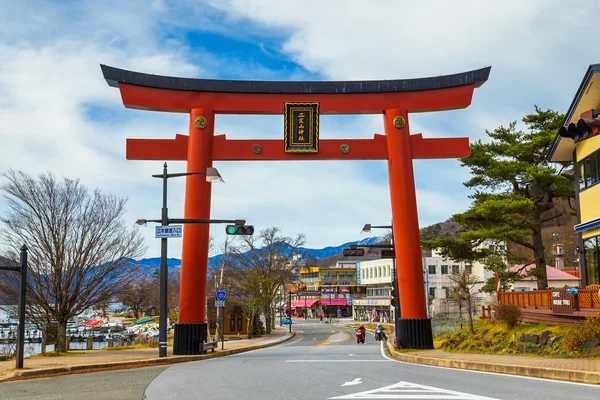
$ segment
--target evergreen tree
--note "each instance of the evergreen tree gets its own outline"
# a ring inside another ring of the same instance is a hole
[[[454,215],[451,219],[462,226],[459,241],[446,239],[425,241],[424,248],[441,247],[447,256],[460,260],[484,260],[494,256],[494,252],[478,250],[474,248],[489,238],[497,242],[516,243],[532,251],[527,265],[535,264],[528,274],[537,276],[538,289],[547,289],[546,260],[542,238],[542,224],[561,216],[565,211],[556,209],[553,200],[557,198],[569,199],[574,196],[573,176],[563,169],[567,164],[558,169],[545,159],[565,116],[549,109],[543,110],[536,106],[535,113],[526,115],[522,120],[526,126],[526,130],[517,129],[516,120],[507,127],[501,126],[492,131],[485,131],[491,140],[484,142],[480,140],[472,144],[470,157],[461,159],[462,166],[470,167],[472,176],[464,185],[477,191],[471,196],[473,202],[470,209],[463,213]],[[513,275],[498,271],[509,280]],[[497,268],[497,263],[491,263]]]

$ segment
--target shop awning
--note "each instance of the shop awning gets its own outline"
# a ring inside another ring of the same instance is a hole
[[[344,306],[348,305],[347,299],[322,299],[321,303],[322,303],[323,306],[329,306],[329,305],[333,306],[337,306],[344,305]]]
[[[309,308],[313,306],[318,300],[300,300],[298,301],[292,305],[292,308]]]
[[[600,227],[600,218],[594,220],[579,224],[574,226],[574,230],[578,233],[584,232],[584,231],[597,228]]]

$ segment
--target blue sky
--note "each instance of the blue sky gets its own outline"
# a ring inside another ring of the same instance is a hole
[[[241,1],[21,1],[0,0],[0,172],[12,168],[36,175],[45,171],[80,179],[86,186],[129,198],[127,218],[132,223],[139,218],[159,218],[161,203],[160,182],[149,176],[161,171],[162,161],[126,161],[125,138],[170,138],[187,131],[188,116],[124,109],[118,92],[102,79],[99,64],[163,75],[205,78],[293,80],[393,79],[445,75],[492,65],[490,80],[475,92],[472,105],[468,109],[411,115],[411,131],[429,137],[468,137],[472,140],[485,138],[485,130],[505,125],[533,110],[533,104],[565,112],[588,65],[599,61],[590,49],[591,37],[584,39],[589,9],[595,9],[593,1],[505,1],[501,3],[475,1],[437,1],[425,2],[386,0],[375,2],[330,0],[291,2],[271,0]],[[215,162],[227,183],[213,186],[212,218],[244,218],[260,229],[276,225],[288,236],[306,233],[308,247],[323,247],[357,239],[363,223],[386,224],[391,218],[386,162],[380,161],[348,162]],[[420,224],[424,226],[444,220],[469,207],[468,191],[462,184],[470,174],[455,160],[414,161]],[[216,133],[232,138],[282,138],[282,116],[227,116],[218,116]],[[383,131],[381,116],[322,116],[320,138],[366,138]],[[170,181],[169,207],[171,216],[183,216],[184,181]],[[159,256],[159,245],[150,226],[141,229],[148,243],[147,257]],[[169,256],[180,257],[181,241],[170,240]],[[223,226],[211,228],[217,247],[224,237]],[[170,171],[185,171],[184,162],[170,162]],[[7,209],[2,199],[0,212]]]

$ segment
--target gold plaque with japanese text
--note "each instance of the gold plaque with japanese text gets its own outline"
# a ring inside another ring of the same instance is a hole
[[[318,149],[319,109],[319,102],[286,102],[284,114],[284,151],[287,153],[317,153]]]

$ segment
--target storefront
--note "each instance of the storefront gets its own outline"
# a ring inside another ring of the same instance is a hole
[[[321,300],[321,307],[324,311],[325,317],[338,318],[347,317],[352,315],[351,306],[348,305],[348,300],[345,298],[329,298],[323,297]]]
[[[393,310],[390,299],[371,299],[367,298],[365,299],[356,299],[353,303],[353,319],[360,321],[370,321],[391,322],[394,317]]]

